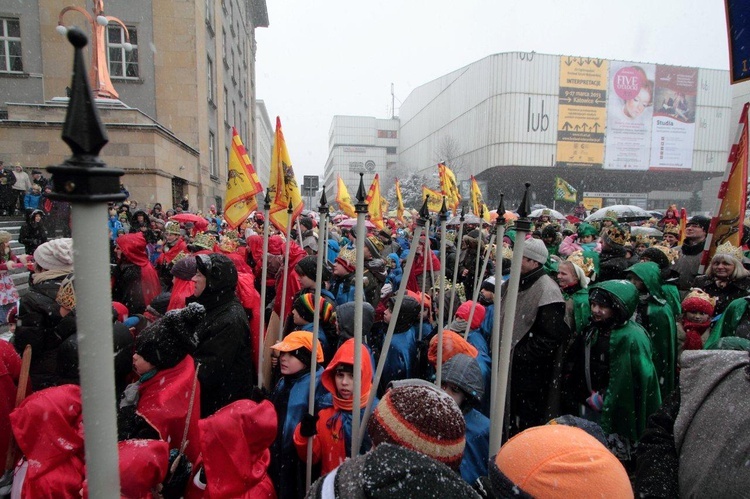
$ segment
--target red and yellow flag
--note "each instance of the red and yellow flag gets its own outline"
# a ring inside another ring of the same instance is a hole
[[[302,212],[304,205],[295,176],[283,134],[279,117],[277,117],[271,164],[270,181],[270,187],[272,198],[270,217],[272,223],[278,230],[286,232],[288,217],[287,211],[290,201],[292,205],[292,221]]]
[[[679,237],[679,245],[683,244],[685,237],[685,232],[687,220],[688,219],[687,215],[687,211],[683,206],[680,213],[679,232],[680,236]]]
[[[489,223],[491,219],[488,207],[486,205],[483,201],[483,197],[481,191],[477,182],[474,176],[472,174],[471,179],[471,195],[472,211],[476,216],[480,216],[481,212],[484,220]]]
[[[429,196],[428,202],[427,206],[429,211],[434,212],[440,212],[441,208],[442,208],[443,196],[441,192],[431,189],[423,185],[422,188],[422,198],[423,202]]]
[[[366,197],[366,201],[368,204],[368,211],[370,218],[370,222],[374,224],[377,228],[382,230],[384,228],[383,215],[383,209],[380,185],[379,180],[379,174],[375,174],[375,176]]]
[[[337,183],[337,188],[336,201],[338,204],[340,209],[343,213],[349,217],[354,218],[356,217],[356,213],[346,186],[343,180],[340,176],[338,176]]]
[[[404,212],[404,207],[402,194],[401,192],[400,181],[396,178],[395,186],[397,205],[397,219],[403,223],[405,223],[403,216]]]
[[[438,166],[441,190],[442,194],[446,196],[446,204],[447,208],[455,213],[459,206],[462,198],[460,194],[455,176],[451,169],[447,167],[444,163],[439,163]]]
[[[236,228],[249,216],[251,212],[257,209],[257,202],[254,196],[263,190],[253,166],[244,146],[234,126],[232,132],[232,144],[229,159],[224,210],[224,217],[231,229]]]
[[[719,190],[716,210],[711,221],[703,253],[700,272],[709,264],[718,246],[728,242],[737,248],[741,247],[742,236],[746,205],[748,170],[748,110],[750,103],[746,103],[743,108],[740,119],[737,135],[731,148],[724,177]]]

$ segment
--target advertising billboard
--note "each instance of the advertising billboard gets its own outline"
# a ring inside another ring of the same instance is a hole
[[[607,60],[564,56],[560,60],[560,73],[557,136],[557,166],[601,166],[604,158],[604,143],[606,119],[607,91],[607,74],[608,64]]]
[[[655,76],[655,92],[652,126],[652,137],[650,167],[656,169],[690,169],[692,165],[692,157],[695,132],[695,116],[698,79],[698,69],[692,68],[657,65]]]

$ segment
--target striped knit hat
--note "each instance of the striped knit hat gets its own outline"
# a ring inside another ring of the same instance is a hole
[[[315,309],[314,304],[314,293],[304,293],[297,298],[293,305],[294,308],[302,318],[309,322],[314,321],[314,313]],[[319,302],[320,314],[320,319],[321,323],[329,323],[335,319],[335,307],[333,303],[322,296],[321,297]]]
[[[437,387],[424,385],[406,385],[393,388],[384,395],[377,406],[368,425],[368,432],[374,446],[384,443],[390,443],[417,451],[447,465],[457,472],[462,461],[465,444],[465,422],[461,412],[453,399]]]

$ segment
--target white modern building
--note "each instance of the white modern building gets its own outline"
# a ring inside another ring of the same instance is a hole
[[[259,178],[261,185],[268,186],[269,184],[271,161],[273,146],[274,132],[274,128],[270,119],[268,113],[264,100],[260,99],[256,99],[255,116],[255,140],[254,149],[252,157],[254,166]]]
[[[397,118],[388,119],[360,116],[333,116],[329,134],[329,152],[323,180],[329,202],[334,202],[338,175],[343,179],[352,198],[356,195],[359,183],[360,173],[364,173],[365,188],[368,188],[376,173],[380,175],[381,182],[385,182],[387,172],[395,168],[398,161],[399,133],[399,122]],[[381,184],[384,193],[390,186]]]
[[[442,143],[451,142],[462,168],[456,172],[459,182],[473,175],[488,182],[490,196],[504,192],[510,202],[519,199],[523,181],[530,180],[540,202],[551,203],[555,175],[564,178],[581,192],[649,193],[658,190],[669,200],[672,192],[699,192],[704,181],[723,172],[737,120],[732,123],[732,95],[728,71],[544,54],[514,52],[491,55],[415,88],[403,102],[399,112],[399,172],[417,172],[431,178]],[[648,195],[644,198],[619,200],[652,206],[661,202]]]

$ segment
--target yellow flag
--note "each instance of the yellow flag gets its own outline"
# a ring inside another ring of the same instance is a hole
[[[427,207],[429,211],[435,212],[439,212],[441,209],[443,200],[441,192],[430,189],[423,185],[422,188],[422,198],[423,202],[426,197],[429,196],[428,203]]]
[[[230,228],[236,228],[248,217],[251,212],[257,209],[257,202],[254,196],[263,190],[250,159],[240,138],[234,126],[232,130],[233,135],[228,167],[224,213],[224,217]]]
[[[489,210],[486,205],[483,201],[483,197],[481,191],[477,182],[474,176],[472,174],[471,179],[471,196],[472,210],[474,214],[478,216],[482,213],[482,216],[485,221],[489,223],[491,219],[490,216]]]
[[[298,184],[295,178],[293,169],[284,138],[279,117],[277,117],[274,144],[272,154],[270,178],[270,188],[273,201],[271,206],[270,215],[271,222],[279,231],[285,231],[288,223],[288,216],[287,211],[290,200],[292,205],[292,221],[301,213],[304,207]]]
[[[349,217],[354,218],[356,217],[356,213],[346,186],[343,180],[339,175],[338,177],[337,184],[337,188],[336,201],[338,204],[340,209],[343,213]]]
[[[458,208],[462,199],[458,188],[456,178],[452,170],[442,163],[438,163],[438,168],[442,194],[446,196],[446,205],[449,210],[453,210],[455,212]]]
[[[404,207],[402,195],[400,185],[400,180],[396,179],[395,187],[397,203],[397,219],[405,224],[403,216],[404,212]]]
[[[368,211],[370,218],[370,222],[374,224],[377,228],[382,230],[384,227],[382,207],[382,200],[379,179],[379,174],[375,174],[374,178],[367,195],[366,200],[368,204]]]

